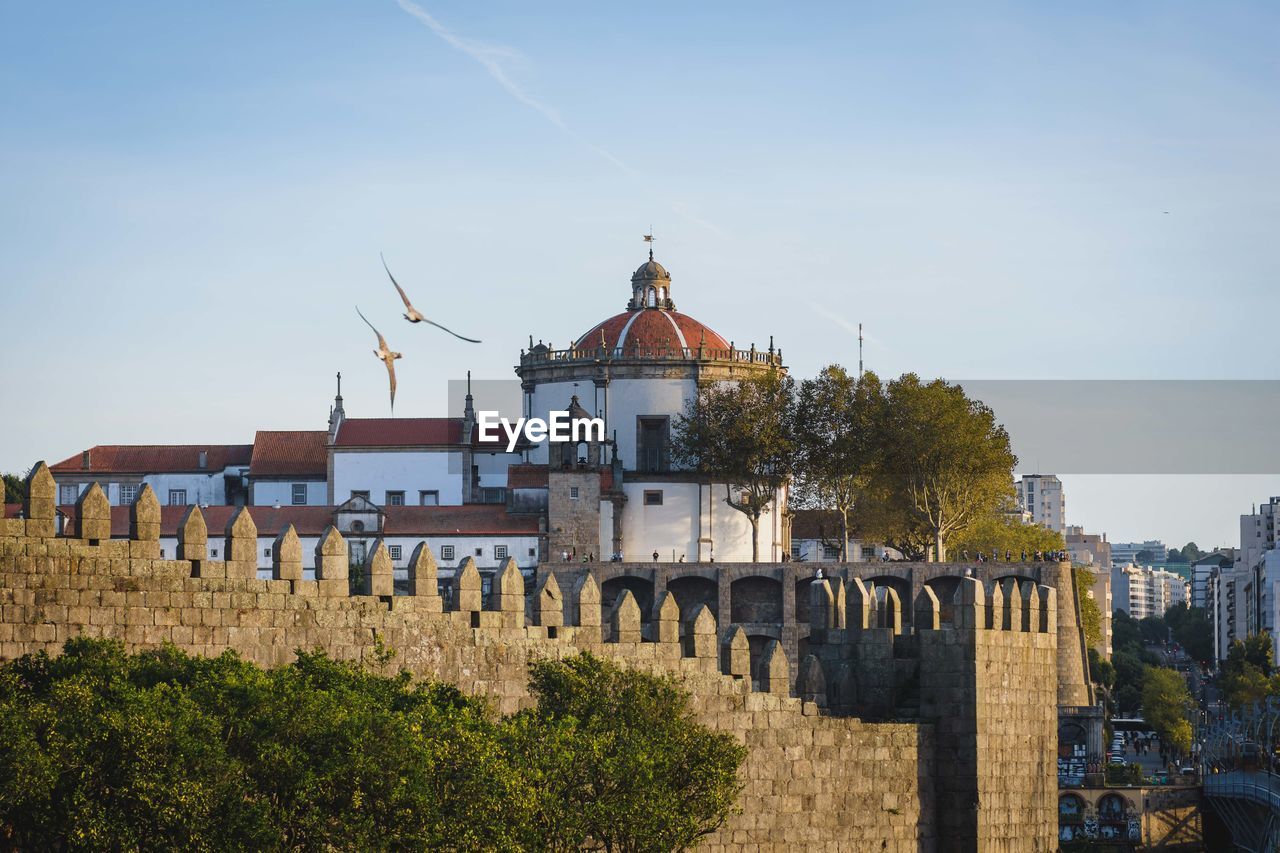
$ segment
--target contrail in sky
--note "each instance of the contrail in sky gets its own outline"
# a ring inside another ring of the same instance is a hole
[[[401,9],[418,20],[442,40],[479,63],[496,82],[514,98],[543,116],[549,122],[576,141],[639,182],[649,183],[644,175],[607,150],[585,138],[569,127],[555,109],[529,94],[509,76],[501,61],[519,56],[517,52],[505,46],[488,44],[460,37],[411,0],[396,0]],[[672,204],[672,210],[678,215],[723,237],[729,237],[721,228],[691,213],[682,204]]]

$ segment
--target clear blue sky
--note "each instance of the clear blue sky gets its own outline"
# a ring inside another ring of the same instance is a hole
[[[352,305],[357,302],[403,353],[398,415],[443,414],[444,382],[471,368],[477,377],[506,378],[529,334],[560,345],[623,306],[651,224],[679,306],[741,344],[778,342],[798,376],[831,361],[857,362],[855,323],[867,327],[867,364],[883,374],[994,378],[1274,378],[1280,209],[1280,13],[1273,4],[1133,3],[1020,4],[512,3],[423,2],[415,9],[389,2],[0,3],[0,308],[6,357],[0,375],[0,471],[67,456],[95,443],[251,441],[254,428],[318,428],[324,424],[335,372],[342,369],[349,415],[385,415],[385,376]],[[1078,481],[1066,478],[1071,516],[1113,537],[1235,544],[1238,513],[1280,487],[1280,478]],[[377,259],[380,250],[427,314],[486,342],[476,348],[401,321]],[[1078,417],[1109,417],[1080,400]]]

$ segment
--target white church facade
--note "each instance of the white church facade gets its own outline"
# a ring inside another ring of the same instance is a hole
[[[197,445],[96,446],[51,466],[65,510],[91,482],[99,482],[115,505],[126,506],[142,483],[150,483],[175,523],[184,505],[263,507],[261,562],[269,566],[269,541],[289,522],[305,537],[318,537],[324,525],[345,518],[354,502],[376,507],[374,528],[342,532],[402,543],[398,567],[406,563],[415,538],[428,541],[443,569],[473,555],[484,569],[510,555],[525,569],[544,561],[592,560],[736,562],[752,560],[751,523],[726,503],[726,486],[672,464],[671,441],[675,422],[706,383],[736,381],[756,373],[786,369],[777,349],[738,348],[706,325],[674,308],[670,274],[651,256],[631,277],[627,309],[590,327],[566,349],[554,350],[540,343],[520,352],[518,367],[524,416],[548,419],[552,412],[568,410],[573,418],[599,417],[606,425],[604,441],[524,443],[508,453],[505,437],[482,440],[469,392],[462,418],[347,418],[339,386],[326,430],[258,431],[252,445]],[[786,489],[781,490],[758,524],[759,559],[774,561],[790,556]]]

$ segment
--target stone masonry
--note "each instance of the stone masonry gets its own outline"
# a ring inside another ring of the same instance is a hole
[[[990,593],[977,580],[960,588],[950,608],[927,596],[904,626],[902,602],[885,595],[873,605],[865,589],[826,586],[804,661],[793,666],[777,638],[763,649],[754,681],[749,670],[749,638],[736,624],[722,633],[707,601],[687,608],[678,594],[658,596],[644,614],[635,595],[617,595],[602,612],[601,588],[589,574],[569,584],[547,572],[531,590],[513,563],[504,567],[487,598],[471,561],[459,572],[450,602],[440,600],[429,548],[414,551],[408,595],[390,594],[376,547],[364,569],[363,594],[351,595],[345,572],[345,544],[336,530],[327,531],[313,555],[295,554],[287,528],[271,579],[258,579],[235,559],[257,535],[248,511],[233,518],[225,531],[207,531],[198,509],[185,519],[179,553],[204,554],[184,545],[212,537],[224,539],[229,561],[159,559],[158,507],[146,488],[138,497],[129,539],[54,535],[52,478],[43,463],[34,468],[25,519],[0,520],[0,657],[7,659],[40,650],[56,653],[67,639],[80,635],[118,638],[133,650],[170,642],[191,653],[214,656],[228,649],[264,666],[287,664],[296,648],[322,648],[335,657],[374,663],[379,639],[398,652],[393,666],[451,682],[507,713],[531,704],[526,667],[534,657],[564,657],[586,649],[628,665],[674,675],[691,694],[698,718],[714,729],[730,732],[749,747],[738,812],[702,850],[1050,850],[1056,845],[1054,718],[1056,634],[1052,590],[1022,597],[1025,607],[999,611],[1003,621],[988,622]],[[850,712],[877,704],[890,713],[863,715],[883,722],[866,722]],[[299,577],[298,559],[316,568],[316,581]],[[861,673],[860,660],[881,664]]]

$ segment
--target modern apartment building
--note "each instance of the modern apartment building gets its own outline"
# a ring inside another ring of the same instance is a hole
[[[1063,532],[1066,527],[1065,518],[1065,501],[1062,483],[1056,475],[1031,474],[1022,476],[1015,484],[1018,503],[1023,510],[1030,513],[1032,522],[1058,532]]]

